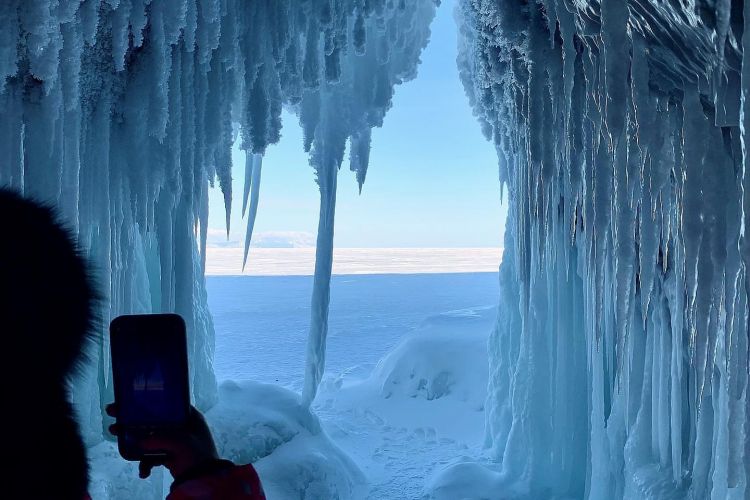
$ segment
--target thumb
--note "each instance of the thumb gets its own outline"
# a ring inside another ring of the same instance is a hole
[[[145,479],[149,477],[153,468],[157,466],[162,465],[162,461],[157,459],[151,458],[143,458],[139,463],[139,478]]]

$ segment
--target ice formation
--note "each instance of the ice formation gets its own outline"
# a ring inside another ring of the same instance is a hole
[[[675,0],[462,0],[458,13],[462,33],[459,65],[465,87],[488,138],[497,145],[502,181],[507,184],[510,211],[501,279],[500,320],[490,340],[491,367],[487,408],[487,443],[502,470],[491,478],[499,491],[526,492],[530,498],[750,498],[750,400],[748,396],[748,328],[750,191],[750,35],[750,3],[741,1]]]
[[[213,371],[213,326],[207,309],[203,276],[208,214],[208,186],[218,179],[226,201],[228,225],[231,196],[231,147],[238,134],[248,159],[244,206],[249,206],[248,241],[257,208],[263,152],[281,136],[281,108],[286,106],[298,114],[321,192],[321,213],[305,401],[313,400],[323,367],[337,174],[348,142],[351,152],[350,165],[360,185],[365,181],[372,127],[381,125],[397,83],[415,76],[421,50],[426,44],[435,7],[433,0],[4,0],[0,6],[0,184],[57,205],[98,267],[100,287],[109,299],[103,318],[131,312],[175,311],[187,318],[192,382],[196,403],[204,409],[217,401]],[[111,400],[106,334],[91,368],[74,389],[89,443],[101,439],[101,404]]]
[[[486,440],[501,470],[496,474],[468,465],[464,469],[515,495],[602,498],[747,498],[750,494],[750,401],[748,397],[749,196],[750,56],[750,3],[733,0],[461,0],[460,73],[487,136],[496,143],[510,204],[498,324],[491,338]],[[56,204],[79,235],[82,246],[98,266],[100,285],[109,298],[104,317],[130,312],[175,310],[188,319],[193,390],[198,406],[209,407],[218,397],[212,369],[213,331],[203,283],[208,187],[216,178],[231,206],[231,146],[238,135],[248,160],[242,211],[248,210],[248,243],[258,206],[263,153],[281,136],[281,110],[285,105],[298,114],[321,193],[316,271],[303,407],[314,399],[324,365],[337,178],[348,143],[351,168],[361,186],[366,177],[372,128],[381,124],[397,83],[414,76],[435,8],[432,0],[4,0],[0,12],[0,183]],[[111,399],[106,341],[74,390],[89,443],[101,439],[101,403]],[[449,491],[452,472],[434,483]]]

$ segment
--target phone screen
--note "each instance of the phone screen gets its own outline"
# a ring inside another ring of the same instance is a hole
[[[138,436],[147,433],[176,427],[186,422],[189,412],[189,392],[185,324],[180,316],[172,314],[120,316],[111,322],[110,330],[113,376],[118,425],[121,429],[119,436],[121,452],[125,458],[136,459],[141,455],[137,449]]]

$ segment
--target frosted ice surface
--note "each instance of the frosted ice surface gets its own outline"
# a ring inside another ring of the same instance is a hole
[[[498,147],[502,180],[507,184],[510,210],[501,280],[500,322],[490,341],[491,366],[487,410],[487,440],[502,472],[487,477],[498,489],[532,496],[570,496],[577,498],[748,498],[750,473],[748,374],[748,307],[750,254],[747,237],[749,186],[747,137],[750,37],[742,35],[750,22],[750,3],[723,1],[660,2],[653,0],[554,0],[489,2],[462,0],[458,13],[461,30],[459,65],[465,88],[487,135]],[[436,483],[448,488],[452,471]]]
[[[100,269],[99,282],[109,300],[103,318],[144,310],[175,311],[187,318],[191,364],[191,384],[198,407],[212,406],[217,396],[213,370],[213,328],[206,304],[204,281],[208,185],[217,181],[223,191],[229,224],[232,170],[231,147],[238,135],[250,165],[243,195],[243,213],[249,206],[248,243],[258,205],[262,154],[280,138],[282,106],[296,112],[306,133],[305,145],[321,188],[321,227],[305,401],[313,399],[324,361],[324,355],[336,180],[348,140],[352,143],[351,166],[361,187],[366,174],[371,128],[381,125],[397,84],[414,76],[436,6],[433,0],[402,1],[366,0],[286,0],[266,2],[238,0],[117,0],[3,0],[0,11],[0,183],[60,206],[65,218],[78,231],[81,244]],[[86,436],[99,436],[100,405],[90,401],[111,400],[107,344],[103,346],[89,375],[80,379],[79,398]]]

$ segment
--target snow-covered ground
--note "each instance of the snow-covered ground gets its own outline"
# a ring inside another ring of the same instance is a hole
[[[487,376],[486,338],[493,327],[496,311],[497,277],[495,273],[333,276],[327,373],[313,408],[325,433],[359,468],[365,483],[353,493],[358,498],[397,499],[421,498],[426,482],[447,465],[480,456],[484,429],[483,409]],[[217,334],[216,370],[218,379],[252,379],[300,390],[309,312],[310,276],[281,277],[208,277],[207,286]],[[260,463],[264,481],[273,484],[273,467]],[[297,460],[292,445],[288,445],[283,464]],[[341,475],[356,479],[348,470]],[[313,492],[304,498],[317,498]]]
[[[444,468],[468,458],[480,457],[484,426],[484,403],[487,381],[487,335],[495,318],[496,307],[478,307],[445,313],[428,318],[418,329],[406,335],[392,351],[382,358],[370,375],[363,378],[354,373],[345,373],[325,379],[314,408],[322,420],[327,434],[359,464],[369,481],[366,498],[379,499],[420,498],[430,477]]]

